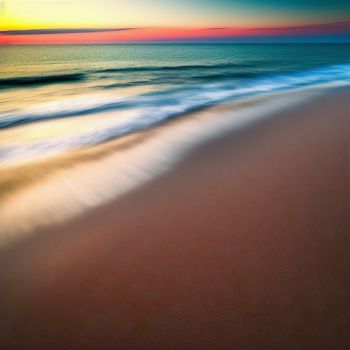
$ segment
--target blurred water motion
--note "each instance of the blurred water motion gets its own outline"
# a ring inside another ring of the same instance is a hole
[[[100,46],[83,46],[1,47],[0,109],[0,225],[3,236],[9,237],[47,223],[63,220],[125,192],[165,171],[195,143],[221,129],[236,127],[257,117],[257,109],[237,109],[229,114],[211,110],[198,114],[192,112],[231,101],[238,103],[247,97],[256,98],[313,87],[326,87],[330,84],[347,85],[350,81],[349,50],[343,45],[333,45],[331,50],[327,50],[327,45],[263,45],[175,45],[142,45]],[[287,103],[291,98],[285,98],[282,103]],[[175,122],[163,124],[171,120]]]

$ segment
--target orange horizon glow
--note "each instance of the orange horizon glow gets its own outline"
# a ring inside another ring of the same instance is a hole
[[[123,28],[109,29],[104,32],[102,28],[97,32],[39,34],[29,34],[24,30],[22,35],[20,30],[15,33],[3,31],[0,35],[0,44],[77,44],[100,43],[131,43],[154,42],[168,42],[215,41],[216,39],[261,37],[268,36],[309,35],[334,34],[350,32],[350,22],[342,22],[340,23],[322,24],[307,26],[264,28],[252,28],[242,27],[220,28],[137,28]],[[57,33],[61,30],[57,28]]]

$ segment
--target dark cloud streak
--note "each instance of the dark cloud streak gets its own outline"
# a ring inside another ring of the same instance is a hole
[[[140,28],[55,28],[51,29],[39,29],[17,30],[10,30],[0,31],[0,34],[11,35],[37,35],[68,34],[76,34],[89,33],[110,32],[125,31],[132,30]]]
[[[311,30],[315,29],[336,30],[350,30],[350,21],[341,21],[343,22],[327,23],[315,24],[309,25],[297,26],[275,27],[268,27],[252,28],[248,30],[250,30],[254,31],[277,30],[281,31],[300,30]]]

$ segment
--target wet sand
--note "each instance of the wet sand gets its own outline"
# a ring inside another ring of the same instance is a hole
[[[208,142],[193,151],[171,171],[116,201],[94,210],[67,223],[44,229],[32,236],[0,251],[0,349],[7,349],[297,349],[347,349],[350,339],[350,239],[347,213],[349,193],[349,93],[339,93],[320,98],[311,103],[272,116]]]

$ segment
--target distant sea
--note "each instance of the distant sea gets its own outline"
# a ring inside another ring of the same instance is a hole
[[[106,142],[126,134],[152,127],[168,120],[205,107],[247,97],[288,91],[316,85],[339,84],[350,84],[350,46],[345,44],[319,45],[250,45],[238,44],[207,45],[174,44],[170,45],[96,45],[36,46],[0,46],[0,164],[22,162]],[[48,127],[48,122],[55,121],[54,127]],[[75,121],[71,125],[67,120]]]

